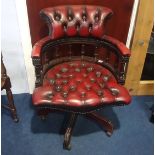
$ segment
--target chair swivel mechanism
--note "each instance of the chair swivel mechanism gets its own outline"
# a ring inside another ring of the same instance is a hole
[[[112,135],[114,127],[110,121],[96,113],[96,110],[109,106],[115,106],[128,105],[131,101],[131,97],[128,92],[123,86],[125,82],[128,61],[130,56],[130,50],[120,41],[105,34],[106,23],[112,14],[112,10],[106,7],[86,5],[72,5],[66,6],[59,6],[46,8],[41,10],[40,14],[47,24],[49,31],[49,35],[38,41],[34,46],[32,52],[32,59],[35,70],[36,79],[34,91],[32,95],[33,104],[40,116],[44,118],[51,112],[57,111],[58,112],[68,112],[69,117],[66,129],[64,135],[64,141],[63,145],[65,149],[71,149],[71,144],[70,144],[72,132],[78,115],[82,115],[97,122],[104,129],[108,136]]]

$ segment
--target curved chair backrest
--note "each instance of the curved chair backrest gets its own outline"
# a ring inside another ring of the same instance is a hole
[[[105,7],[97,6],[92,6],[88,5],[84,6],[80,5],[72,5],[70,6],[61,6],[48,8],[41,10],[40,14],[46,21],[48,23],[50,35],[52,39],[56,39],[60,38],[64,36],[70,36],[68,37],[79,36],[86,37],[91,36],[100,38],[104,35],[105,29],[105,25],[107,18],[111,16],[113,12],[109,9]]]
[[[32,53],[33,64],[34,64],[36,71],[36,86],[42,85],[42,80],[46,72],[53,66],[60,63],[68,61],[75,60],[79,59],[99,64],[105,67],[113,73],[119,83],[124,84],[128,60],[130,55],[130,51],[126,48],[124,44],[113,38],[105,34],[105,26],[108,18],[112,15],[112,11],[108,8],[99,6],[84,5],[71,5],[67,6],[66,5],[62,6],[57,6],[55,7],[42,9],[40,13],[41,17],[45,20],[48,26],[49,30],[49,35],[39,41],[34,45]]]

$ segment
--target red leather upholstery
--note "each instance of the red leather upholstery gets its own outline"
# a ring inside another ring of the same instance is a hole
[[[116,39],[110,36],[104,35],[103,38],[105,40],[118,48],[120,52],[123,56],[130,56],[131,55],[131,51],[124,45],[125,44]]]
[[[44,45],[53,40],[58,39],[62,37],[71,37],[75,36],[88,37],[95,37],[106,40],[107,41],[116,46],[120,52],[123,56],[130,55],[130,50],[127,49],[124,44],[117,40],[109,36],[104,35],[105,27],[107,18],[111,15],[112,15],[112,11],[108,8],[99,6],[94,6],[86,5],[88,6],[76,5],[72,5],[68,6],[61,6],[43,9],[41,12],[41,14],[46,20],[47,23],[49,28],[49,36],[46,37],[39,41],[34,45],[32,53],[32,57],[40,57],[41,53],[41,50]]]
[[[115,77],[105,68],[97,64],[83,61],[73,61],[71,62],[67,62],[57,65],[49,70],[44,77],[43,86],[35,89],[32,97],[33,99],[33,104],[36,106],[44,106],[49,105],[52,107],[61,108],[65,106],[65,110],[69,109],[73,111],[77,111],[79,107],[79,112],[85,109],[86,111],[93,110],[97,108],[105,105],[109,105],[113,104],[115,105],[119,105],[119,103],[124,104],[129,104],[131,99],[131,98],[126,89],[122,86],[117,83]]]
[[[31,53],[32,57],[36,57],[40,58],[41,57],[41,53],[42,47],[46,44],[51,41],[51,38],[48,36],[40,40],[36,43],[35,44],[33,47],[32,54]]]
[[[80,5],[71,5],[69,6],[61,6],[48,8],[44,9],[41,11],[41,15],[46,16],[47,21],[49,25],[49,29],[51,38],[53,39],[57,39],[63,37],[64,35],[71,36],[77,36],[75,35],[84,36],[88,36],[90,35],[94,37],[98,37],[100,38],[103,36],[105,28],[105,21],[112,13],[112,12],[109,8],[98,6],[94,6],[88,5],[84,6]]]

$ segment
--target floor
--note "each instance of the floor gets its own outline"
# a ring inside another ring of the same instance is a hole
[[[154,125],[148,121],[151,115],[150,108],[152,107],[154,100],[153,96],[132,97],[132,102],[129,106],[108,108],[99,111],[103,116],[103,112],[113,123],[115,127],[115,131],[111,137],[107,137],[100,127],[94,123],[80,116],[77,121],[74,131],[72,139],[72,151],[63,150],[62,143],[63,145],[63,135],[60,135],[59,132],[63,121],[64,115],[63,113],[61,114],[54,113],[49,115],[47,120],[43,121],[37,116],[31,102],[31,95],[27,94],[20,94],[18,95],[14,95],[14,98],[18,113],[20,118],[20,122],[16,124],[11,119],[8,111],[3,109],[2,110],[1,133],[1,143],[2,155],[63,155],[100,155],[153,155],[154,137]],[[6,103],[6,96],[2,96],[2,103]]]

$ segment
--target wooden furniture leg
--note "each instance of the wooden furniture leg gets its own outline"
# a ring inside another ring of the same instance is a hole
[[[78,114],[72,113],[69,119],[68,124],[64,137],[64,141],[63,145],[64,149],[70,150],[71,148],[71,144],[70,143],[73,130],[77,117],[77,115]]]
[[[5,89],[6,91],[7,96],[8,100],[8,104],[2,104],[2,108],[3,107],[11,112],[11,115],[14,121],[14,122],[18,122],[19,120],[17,116],[16,107],[15,107],[12,93],[11,88],[11,84],[10,79],[7,75],[5,65],[4,67],[2,56],[1,59],[1,90]]]
[[[92,120],[98,123],[105,131],[108,136],[111,136],[113,132],[113,126],[111,122],[102,116],[101,116],[98,114],[94,112],[90,112],[92,113],[87,113],[86,116],[87,118]]]
[[[63,135],[65,134],[66,130],[68,124],[67,124],[70,117],[70,114],[69,113],[65,113],[62,123],[59,133]]]
[[[13,97],[12,92],[10,88],[7,88],[6,91],[7,96],[8,100],[8,108],[10,109],[12,117],[14,121],[14,122],[18,122],[19,120],[17,116],[16,108],[15,107]]]

